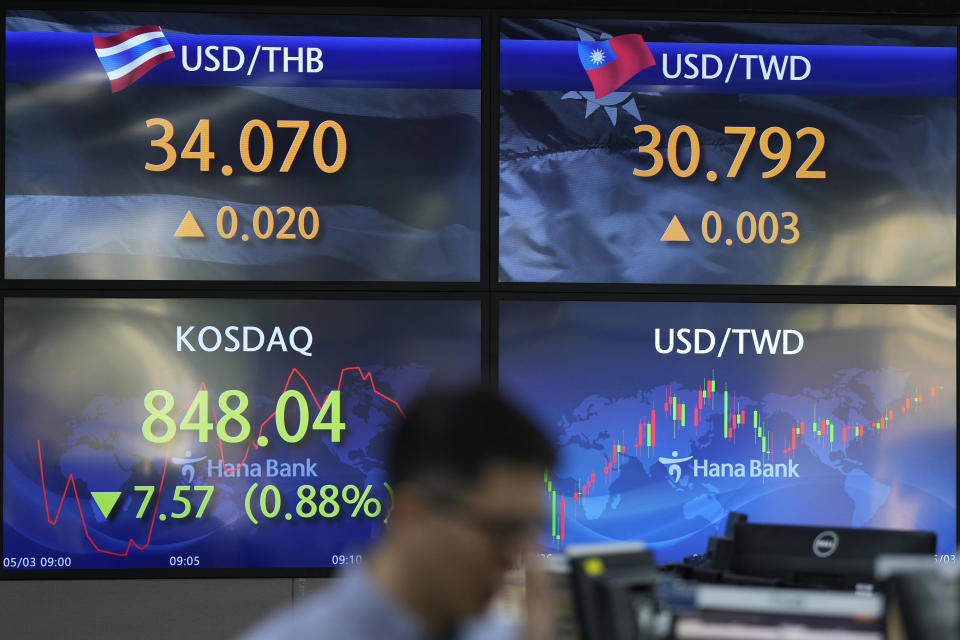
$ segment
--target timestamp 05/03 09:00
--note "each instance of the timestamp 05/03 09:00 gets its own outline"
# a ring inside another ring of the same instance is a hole
[[[69,569],[72,565],[72,556],[16,556],[12,557],[4,556],[3,561],[3,569]],[[168,562],[170,567],[200,567],[200,555],[174,555],[169,557]]]
[[[55,568],[70,568],[72,564],[72,558],[69,556],[4,556],[3,561],[3,569],[33,569],[38,568],[42,569]]]

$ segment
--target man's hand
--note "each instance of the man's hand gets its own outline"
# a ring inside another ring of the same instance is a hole
[[[534,552],[528,551],[523,554],[523,562],[525,574],[525,625],[522,637],[526,640],[553,640],[555,627],[554,595],[550,577],[544,570],[542,566],[542,559]]]

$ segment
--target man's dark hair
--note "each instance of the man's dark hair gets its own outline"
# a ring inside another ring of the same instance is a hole
[[[485,387],[475,387],[466,390],[435,392],[424,395],[409,408],[406,419],[397,424],[388,471],[393,484],[416,483],[429,490],[440,489],[445,493],[460,492],[474,487],[489,464],[501,462],[528,465],[545,469],[552,467],[557,456],[554,446],[532,420],[497,392]]]

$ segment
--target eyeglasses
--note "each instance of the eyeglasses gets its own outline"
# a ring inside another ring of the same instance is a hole
[[[448,511],[446,514],[467,523],[470,527],[479,532],[496,545],[505,547],[510,546],[526,538],[535,536],[543,530],[545,517],[539,514],[531,516],[507,516],[484,514],[463,504]]]
[[[527,537],[535,536],[543,530],[547,516],[538,510],[531,515],[505,515],[486,513],[480,508],[470,504],[462,494],[447,490],[438,490],[433,486],[430,491],[435,504],[445,516],[462,521],[499,546],[509,546]]]

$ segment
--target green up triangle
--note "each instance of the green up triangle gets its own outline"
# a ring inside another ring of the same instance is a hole
[[[113,492],[102,491],[100,492],[91,492],[91,494],[102,513],[105,518],[109,517],[109,516],[121,495],[121,492],[117,491]]]

